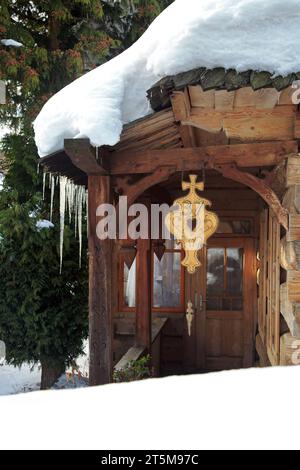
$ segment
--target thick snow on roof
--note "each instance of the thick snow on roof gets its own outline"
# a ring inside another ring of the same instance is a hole
[[[299,52],[300,36],[300,15],[299,0],[217,0],[175,0],[152,24],[143,36],[129,49],[109,62],[83,76],[66,87],[48,101],[34,123],[37,146],[41,157],[64,148],[64,138],[89,138],[94,146],[115,145],[119,140],[123,124],[145,116],[151,111],[145,92],[164,76],[175,74],[198,67],[212,68],[216,67],[233,68],[239,71],[251,70],[266,71],[276,74],[286,75],[300,70],[300,56]]]
[[[163,449],[262,450],[300,450],[299,429],[300,411],[298,393],[300,383],[299,367],[282,368],[256,369],[162,379],[153,379],[135,383],[121,384],[67,391],[34,392],[23,395],[0,397],[1,419],[0,449],[94,449],[105,450],[121,449],[126,450]]]

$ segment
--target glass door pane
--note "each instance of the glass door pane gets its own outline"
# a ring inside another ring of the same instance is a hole
[[[207,250],[207,310],[212,311],[239,311],[243,310],[243,276],[244,254],[243,248],[216,248],[214,247]]]
[[[154,256],[153,289],[153,308],[179,308],[181,304],[181,252],[166,252],[160,261],[157,257],[155,253]]]

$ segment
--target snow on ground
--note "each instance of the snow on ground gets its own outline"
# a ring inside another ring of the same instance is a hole
[[[33,367],[27,364],[22,365],[22,367],[18,368],[5,364],[0,366],[0,396],[20,394],[40,390],[41,376],[41,371],[39,366],[35,366]],[[66,373],[62,375],[55,385],[53,387],[54,390],[81,388],[88,386],[88,379],[84,376],[80,377],[76,374],[70,375]]]
[[[18,368],[5,364],[0,366],[0,395],[7,395],[31,391],[35,390],[39,390],[40,386],[41,374],[40,370],[36,365],[33,369],[30,365],[26,364],[19,368]]]
[[[10,397],[0,397],[1,420],[0,449],[91,449],[108,450],[121,449],[125,450],[148,449],[187,449],[260,449],[283,450],[300,449],[299,430],[300,408],[297,404],[297,395],[300,385],[299,367],[257,369],[161,379],[155,379],[129,384],[117,384],[100,387],[77,390],[38,392]],[[283,402],[285,406],[278,407]]]
[[[2,361],[0,356],[0,396],[17,394],[39,390],[40,389],[41,375],[41,371],[39,365],[32,366],[28,364],[24,364],[20,369],[9,365]],[[87,386],[87,381],[89,365],[88,354],[88,341],[85,341],[84,346],[84,354],[79,357],[76,361],[77,369],[80,373],[79,378],[77,373],[71,374],[72,370],[68,369],[66,374],[63,374],[53,388],[56,389],[82,388]]]
[[[94,146],[115,145],[119,140],[123,124],[147,115],[151,110],[145,92],[162,77],[202,66],[209,68],[217,67],[234,68],[240,71],[251,69],[261,70],[283,75],[300,71],[299,43],[300,39],[300,15],[299,0],[207,0],[175,0],[152,24],[143,36],[129,49],[109,62],[83,76],[63,89],[48,101],[35,121],[35,136],[40,155],[44,156],[63,148],[65,138],[89,138]]]

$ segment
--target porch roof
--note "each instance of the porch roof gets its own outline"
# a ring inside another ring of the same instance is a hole
[[[125,125],[118,143],[114,146],[106,146],[96,149],[90,145],[88,139],[72,139],[65,141],[65,148],[41,159],[41,165],[51,172],[67,176],[78,184],[87,184],[87,175],[101,172],[118,176],[155,171],[154,165],[144,164],[154,158],[157,165],[167,165],[181,158],[176,150],[194,148],[195,152],[189,156],[195,159],[198,151],[199,163],[205,159],[205,155],[212,160],[223,152],[225,162],[236,161],[239,149],[243,158],[238,158],[240,167],[251,167],[251,162],[256,161],[256,155],[260,155],[255,166],[270,166],[278,164],[278,158],[289,153],[297,152],[299,135],[297,106],[292,102],[292,96],[295,91],[291,84],[297,78],[296,74],[272,79],[269,73],[259,73],[251,72],[232,75],[220,69],[203,72],[196,70],[171,77],[167,77],[148,92],[153,107],[158,109],[151,114]],[[182,153],[182,162],[186,158],[186,154]],[[170,151],[177,155],[173,160]],[[230,151],[234,159],[230,161]],[[160,155],[151,153],[160,151]],[[124,163],[131,161],[131,165]]]
[[[117,57],[79,78],[52,97],[45,105],[34,123],[36,141],[41,157],[64,148],[64,138],[89,138],[94,147],[113,146],[119,141],[124,123],[132,122],[148,114],[151,109],[146,96],[150,86],[149,97],[155,112],[170,106],[169,96],[172,91],[184,89],[188,85],[201,85],[203,90],[234,90],[249,86],[256,90],[266,87],[273,87],[281,91],[299,77],[300,65],[298,50],[300,13],[294,0],[288,0],[284,3],[269,1],[264,3],[262,12],[260,0],[241,1],[195,0],[186,1],[176,0],[153,23],[147,31],[133,46]],[[152,85],[162,78],[158,85]]]

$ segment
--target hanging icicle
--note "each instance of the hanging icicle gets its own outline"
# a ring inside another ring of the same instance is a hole
[[[87,229],[87,239],[89,236],[89,223],[88,208],[89,208],[88,203],[88,190],[86,190],[85,195],[86,212]]]
[[[63,254],[64,232],[65,217],[66,201],[66,188],[68,179],[66,177],[62,176],[60,178],[60,274],[62,271]]]
[[[72,213],[74,201],[74,193],[73,189],[74,185],[71,181],[68,181],[66,187],[66,207],[68,211],[69,217],[69,221],[71,224],[72,217]]]
[[[83,238],[82,229],[84,209],[88,210],[88,193],[85,187],[74,184],[74,182],[63,176],[58,176],[48,173],[50,194],[51,194],[50,205],[50,221],[52,222],[53,218],[55,186],[59,185],[60,199],[59,207],[60,229],[60,274],[62,271],[65,223],[66,211],[69,218],[69,222],[70,224],[74,213],[75,235],[76,239],[78,233],[79,247],[79,265],[81,268],[82,258],[82,252]],[[47,173],[44,173],[43,178],[43,199],[45,198],[45,194],[47,179]]]
[[[53,216],[53,207],[54,199],[55,187],[56,181],[55,176],[51,175],[51,193],[50,210],[50,222],[52,222]]]
[[[84,187],[79,187],[78,192],[78,227],[79,247],[79,265],[81,269],[82,253],[82,217],[84,201],[85,190]]]
[[[78,193],[76,193],[76,196],[74,200],[74,205],[75,221],[75,229],[74,227],[75,233],[75,238],[77,238],[78,222],[78,215],[77,217],[78,211]]]
[[[45,171],[43,174],[43,201],[45,198],[45,194],[46,182],[46,178],[47,174]]]

